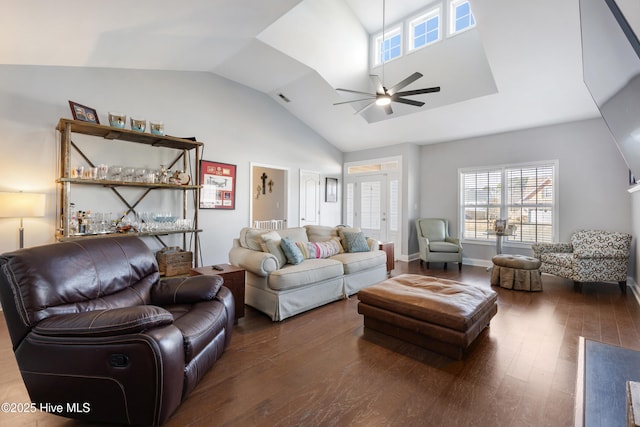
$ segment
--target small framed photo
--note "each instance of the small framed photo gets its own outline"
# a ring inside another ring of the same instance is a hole
[[[337,202],[338,184],[338,178],[331,178],[327,177],[325,187],[325,202]]]
[[[99,124],[99,119],[96,110],[69,100],[69,103],[74,120],[76,120]]]

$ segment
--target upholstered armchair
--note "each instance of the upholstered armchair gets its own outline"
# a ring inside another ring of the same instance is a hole
[[[602,282],[613,281],[618,282],[622,293],[626,293],[626,284],[632,236],[626,233],[612,232],[597,230],[585,230],[574,233],[571,238],[571,243],[541,243],[532,245],[534,256],[541,261],[540,271],[573,280],[576,289],[581,289],[581,284],[585,282]]]
[[[143,241],[133,236],[79,240],[24,249],[0,256],[0,297],[15,356],[29,396],[38,408],[46,404],[59,405],[63,417],[120,424],[159,425],[167,420],[203,376],[221,356],[230,340],[234,316],[233,298],[220,276],[200,276],[160,280],[155,257]]]
[[[462,247],[460,244],[459,239],[450,237],[448,229],[448,220],[439,218],[422,218],[416,220],[416,228],[418,239],[420,259],[420,263],[425,262],[428,269],[430,262],[444,262],[444,267],[446,270],[448,262],[457,263],[460,271],[462,264]]]

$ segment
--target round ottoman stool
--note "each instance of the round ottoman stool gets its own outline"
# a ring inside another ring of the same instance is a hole
[[[542,286],[541,277],[539,269],[542,262],[536,258],[520,255],[511,255],[501,254],[493,257],[492,260],[494,265],[492,270],[491,281],[491,285],[498,285],[503,288],[509,289],[531,291],[542,291]]]

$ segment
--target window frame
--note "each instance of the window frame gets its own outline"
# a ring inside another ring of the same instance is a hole
[[[449,33],[448,31],[449,36],[453,36],[462,33],[471,29],[475,28],[477,23],[470,4],[469,0],[450,0],[449,7],[449,20],[448,25]],[[469,12],[471,17],[473,21],[470,25],[460,30],[456,30],[456,22],[458,18],[456,15],[456,8],[461,5],[465,4],[465,3],[469,5]]]
[[[409,49],[409,53],[432,45],[438,42],[442,41],[442,26],[443,16],[440,5],[438,5],[415,17],[410,19],[408,23],[408,33],[407,37]],[[425,44],[418,46],[415,45],[415,27],[424,23],[425,23],[434,18],[434,17],[438,17],[438,29],[437,27],[438,36],[436,40],[430,42],[425,40]]]
[[[404,46],[403,25],[399,24],[394,26],[389,30],[385,30],[384,34],[380,33],[373,37],[374,43],[374,66],[379,66],[384,63],[388,63],[404,56]],[[383,53],[383,44],[385,40],[389,40],[396,36],[400,36],[400,53],[396,56],[385,61],[384,61],[382,57]]]
[[[400,37],[400,53],[395,57],[383,62],[381,57],[382,53],[381,45],[383,41],[383,32],[369,34],[369,63],[372,68],[381,66],[385,63],[396,60],[426,47],[431,46],[459,34],[476,28],[477,22],[473,13],[470,0],[438,0],[425,7],[406,16],[389,27],[391,30],[384,30],[384,39],[388,40],[396,35]],[[418,47],[415,47],[414,28],[436,15],[438,16],[438,39]],[[456,8],[465,3],[469,5],[469,12],[472,20],[472,24],[456,32]]]
[[[495,236],[487,234],[485,238],[477,237],[466,237],[465,226],[465,210],[471,206],[486,206],[486,208],[499,208],[498,218],[508,218],[509,209],[517,205],[509,203],[509,186],[507,180],[507,171],[512,170],[550,167],[552,171],[552,192],[551,203],[528,203],[525,207],[537,207],[551,209],[551,242],[557,242],[559,233],[558,226],[559,214],[558,210],[559,164],[558,160],[543,161],[514,164],[508,164],[482,167],[462,168],[458,170],[459,185],[458,190],[458,212],[460,224],[460,238],[463,243],[495,245]],[[475,174],[500,171],[500,188],[501,195],[499,204],[488,203],[484,205],[465,204],[465,174]],[[515,247],[528,247],[537,242],[531,241],[514,240],[509,236],[505,236],[503,245]],[[541,224],[537,220],[535,224]],[[522,235],[517,232],[518,237]]]

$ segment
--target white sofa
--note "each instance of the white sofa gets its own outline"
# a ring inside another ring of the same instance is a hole
[[[361,244],[362,235],[356,236],[359,230],[342,227],[312,226],[277,230],[267,230],[244,227],[229,253],[230,264],[246,269],[245,303],[269,315],[273,321],[280,321],[284,319],[331,302],[348,297],[363,288],[377,283],[386,279],[386,253],[378,249],[377,242],[372,239],[367,239],[365,248],[350,244],[357,238]],[[295,242],[305,256],[303,261],[295,265],[291,264],[282,250],[281,241],[286,237],[289,243]]]

